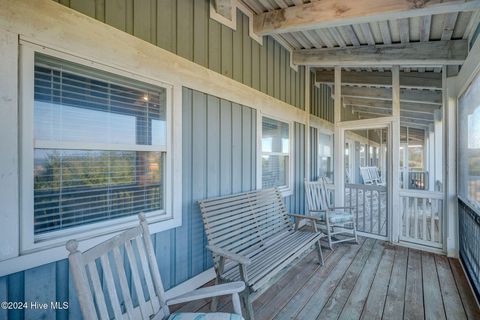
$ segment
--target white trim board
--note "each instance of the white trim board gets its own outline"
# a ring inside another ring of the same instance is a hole
[[[241,1],[237,0],[232,0],[232,4],[231,13],[232,18],[231,20],[216,12],[213,2],[215,0],[210,0],[210,18],[224,25],[233,30],[236,30],[237,24],[236,9],[240,10],[243,13],[249,18],[249,36],[261,45],[263,45],[263,36],[259,35],[254,32],[253,26],[253,22],[255,13],[249,8]],[[289,52],[289,65],[294,71],[298,72],[298,65],[293,64],[293,54],[294,48],[286,41],[280,36],[275,34],[276,35],[272,35],[273,39],[276,41]]]
[[[284,117],[302,123],[305,119],[305,111],[254,89],[156,46],[49,0],[40,0],[33,2],[26,0],[2,0],[0,4],[0,28],[18,34],[24,40],[110,66],[126,71],[133,70],[138,74],[145,77],[183,86],[209,94],[271,114],[280,114]],[[22,15],[17,14],[22,11]]]

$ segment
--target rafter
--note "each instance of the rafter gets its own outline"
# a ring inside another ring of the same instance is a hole
[[[271,11],[255,16],[254,21],[254,29],[256,33],[261,35],[272,34],[340,26],[354,24],[422,16],[434,14],[444,14],[454,12],[475,10],[480,8],[480,0],[475,0],[466,2],[457,0],[360,0],[353,1],[348,0],[323,0]]]
[[[468,53],[468,44],[466,40],[452,40],[448,41],[442,41],[420,42],[400,44],[382,45],[375,45],[347,48],[336,48],[297,50],[293,51],[293,59],[294,63],[299,65],[322,66],[334,66],[353,67],[357,66],[368,67],[374,67],[394,65],[412,65],[429,66],[452,65],[461,65],[464,61]]]
[[[392,76],[391,72],[366,72],[346,71],[342,71],[342,84],[348,84],[366,86],[378,86],[391,87],[392,83]],[[403,88],[441,89],[442,87],[442,81],[441,74],[434,73],[404,72],[400,72],[400,87]],[[333,71],[317,71],[315,77],[317,83],[333,84],[334,80],[334,76]]]
[[[389,88],[371,88],[346,86],[342,86],[342,97],[375,99],[392,101],[392,90]],[[427,104],[442,104],[442,95],[440,91],[420,90],[400,89],[400,101],[403,102],[426,103]]]
[[[356,98],[352,98],[344,97],[343,100],[343,104],[348,105],[359,106],[363,106],[373,108],[383,109],[392,111],[392,102],[388,101],[372,99]],[[440,106],[431,104],[422,104],[406,102],[401,102],[400,109],[401,110],[412,112],[419,113],[433,114],[434,111],[440,109]]]

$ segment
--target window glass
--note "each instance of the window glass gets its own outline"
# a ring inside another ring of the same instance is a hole
[[[319,164],[318,168],[319,172],[319,177],[327,177],[332,183],[334,178],[333,174],[334,172],[333,163],[333,136],[329,134],[319,133]]]
[[[36,53],[35,60],[34,116],[34,233],[37,234],[130,215],[164,209],[164,167],[166,151],[166,89],[53,58]]]
[[[262,188],[281,187],[287,187],[289,183],[289,178],[288,180],[290,161],[289,156],[290,148],[289,127],[288,123],[283,122],[265,117],[262,118],[262,156]]]
[[[480,209],[480,74],[478,74],[464,94],[459,98],[459,117],[458,122],[463,125],[459,125],[459,148],[458,167],[459,177],[458,181],[459,189],[459,194],[473,205]]]

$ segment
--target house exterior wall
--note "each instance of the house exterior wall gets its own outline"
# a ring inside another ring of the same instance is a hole
[[[235,80],[280,100],[295,106],[301,109],[305,109],[305,68],[300,66],[298,72],[289,67],[290,53],[271,37],[264,37],[262,46],[248,35],[248,17],[237,10],[237,29],[233,30],[209,18],[209,0],[167,0],[163,1],[149,0],[125,0],[117,1],[95,0],[54,0],[75,10],[128,33]]]
[[[169,289],[209,270],[212,265],[210,255],[205,249],[206,240],[196,200],[209,197],[256,189],[257,168],[257,121],[259,114],[256,109],[182,86],[182,226],[152,235],[160,270],[165,287]],[[94,12],[94,17],[147,40],[167,49],[249,86],[303,110],[304,98],[304,68],[300,68],[298,73],[289,67],[288,52],[270,38],[266,38],[263,47],[249,39],[244,15],[239,16],[239,31],[233,31],[208,18],[207,6],[200,6],[200,1],[167,2],[164,8],[175,10],[174,17],[157,8],[155,38],[152,29],[139,27],[142,23],[140,18],[130,21],[122,10],[124,1],[117,2],[116,10],[120,10],[123,14],[113,14],[110,7],[111,2],[98,2],[92,7],[93,1],[71,1],[65,3],[83,12]],[[80,311],[73,284],[69,275],[68,261],[64,259],[0,277],[0,301],[35,301],[40,302],[69,301],[69,310],[0,310],[0,319],[80,319]],[[303,185],[306,152],[305,139],[305,124],[294,122],[292,127],[294,152],[292,158],[294,167],[293,194],[286,197],[285,202],[290,212],[303,213],[305,208]],[[208,32],[200,33],[184,19],[185,8],[179,7],[188,4],[195,24],[203,19]],[[170,23],[171,28],[157,26],[168,18],[176,19]],[[8,20],[0,23],[0,27],[8,25]],[[219,45],[218,50],[212,50],[211,46]],[[143,9],[135,7],[136,15]],[[170,30],[170,35],[165,35],[163,30]],[[176,20],[177,15],[183,18]],[[189,43],[183,41],[190,38]],[[2,190],[8,186],[2,185]]]

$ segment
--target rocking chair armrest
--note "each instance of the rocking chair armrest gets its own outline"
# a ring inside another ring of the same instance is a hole
[[[237,294],[241,292],[245,289],[245,283],[241,281],[236,281],[238,282],[234,282],[216,285],[197,289],[180,295],[167,300],[168,305],[184,303],[188,302],[202,299],[228,295]]]
[[[248,265],[251,264],[251,260],[249,258],[239,254],[234,253],[216,246],[212,245],[208,245],[205,247],[213,253],[223,257],[227,259],[230,259],[234,261],[244,265]]]
[[[287,214],[288,216],[293,217],[296,219],[305,219],[315,221],[321,221],[323,220],[318,217],[309,215],[291,214]]]

